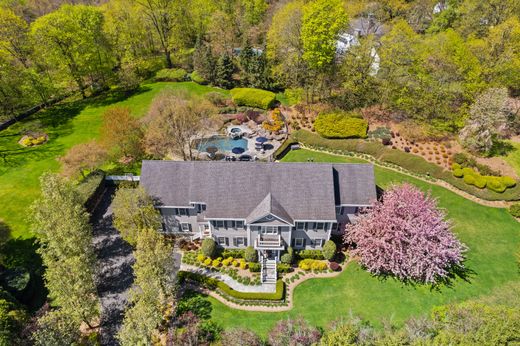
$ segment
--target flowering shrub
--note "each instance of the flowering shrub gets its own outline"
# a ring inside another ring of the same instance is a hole
[[[462,266],[463,253],[467,248],[452,234],[450,223],[445,220],[445,213],[437,208],[437,202],[429,195],[425,195],[417,188],[409,184],[404,184],[400,186],[394,186],[384,193],[382,201],[375,202],[372,209],[361,214],[359,221],[355,224],[347,226],[347,231],[344,237],[345,243],[354,243],[358,246],[351,252],[352,256],[357,256],[364,267],[373,274],[391,274],[402,280],[409,280],[427,283],[434,283],[439,279],[447,276],[451,267],[456,266]]]
[[[222,262],[218,259],[216,259],[212,261],[212,266],[215,267],[220,267],[221,263]]]
[[[281,130],[284,124],[281,112],[278,108],[277,108],[272,111],[272,112],[270,116],[270,121],[265,121],[262,123],[262,127],[266,130],[272,132],[276,132]]]
[[[203,254],[199,254],[198,256],[197,254],[197,260],[200,262],[204,262],[206,258]]]
[[[240,269],[241,269],[245,270],[247,267],[247,262],[245,260],[241,260],[239,265]]]
[[[304,259],[299,262],[298,266],[302,269],[307,271],[308,270],[318,270],[322,271],[327,269],[327,264],[324,262],[318,260],[308,259]]]
[[[210,266],[212,263],[212,262],[211,258],[206,258],[208,259],[205,259],[204,263],[206,266]]]

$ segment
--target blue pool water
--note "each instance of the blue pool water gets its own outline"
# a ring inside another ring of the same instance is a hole
[[[236,147],[240,147],[247,151],[248,147],[248,140],[241,138],[237,139],[233,139],[228,137],[222,136],[217,136],[209,138],[203,139],[198,145],[197,150],[202,152],[206,151],[206,148],[213,146],[218,148],[220,152],[231,152],[232,149]]]

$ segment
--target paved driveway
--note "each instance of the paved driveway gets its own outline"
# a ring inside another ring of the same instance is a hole
[[[101,303],[101,345],[120,345],[115,337],[122,324],[124,310],[128,300],[128,293],[133,281],[133,272],[131,266],[134,262],[131,246],[122,239],[118,231],[114,228],[113,223],[112,210],[110,206],[114,188],[109,188],[106,192],[100,204],[93,215],[94,237],[94,246],[98,260],[97,283],[98,292]]]

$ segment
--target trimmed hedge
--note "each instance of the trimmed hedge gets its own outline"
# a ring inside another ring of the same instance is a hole
[[[181,68],[179,69],[163,69],[158,71],[155,76],[155,80],[158,81],[166,81],[177,82],[184,81],[187,75],[187,71]]]
[[[100,171],[95,171],[90,174],[76,186],[76,190],[80,196],[82,202],[89,213],[92,213],[97,205],[102,195],[105,190],[105,186],[104,173]]]
[[[272,92],[260,89],[250,88],[235,88],[230,91],[230,93],[233,101],[236,105],[241,106],[245,106],[263,109],[267,109],[273,106],[276,100],[276,95]]]
[[[285,285],[282,280],[278,280],[276,284],[276,292],[272,293],[248,292],[239,292],[233,289],[223,282],[200,274],[184,271],[179,271],[177,275],[180,284],[188,279],[196,282],[209,289],[217,289],[221,291],[225,294],[231,297],[244,300],[283,300],[285,296]]]
[[[207,82],[204,77],[201,76],[197,71],[193,71],[189,76],[191,80],[192,81],[198,84],[205,85],[203,84],[207,84]]]
[[[302,259],[310,259],[323,260],[324,258],[322,250],[302,250],[298,252],[298,256]]]
[[[367,154],[380,161],[390,163],[403,168],[413,174],[420,176],[430,176],[447,182],[457,188],[480,198],[492,201],[499,200],[511,201],[520,200],[520,184],[508,189],[502,193],[495,192],[488,189],[480,189],[474,186],[466,184],[462,179],[454,177],[451,171],[444,170],[439,166],[429,162],[419,156],[386,147],[377,141],[369,141],[357,139],[340,140],[323,138],[319,135],[305,130],[298,130],[293,133],[292,137],[299,142],[311,147],[321,150],[327,150],[341,154],[348,154],[352,152],[356,153]]]
[[[355,138],[367,138],[368,122],[361,118],[355,116],[351,113],[339,112],[334,112],[332,113],[325,113],[318,115],[314,123],[314,127],[317,133],[326,138],[336,138],[340,139]]]

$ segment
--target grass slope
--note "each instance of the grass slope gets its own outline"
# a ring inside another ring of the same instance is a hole
[[[27,219],[27,208],[37,197],[39,193],[39,176],[46,171],[58,171],[60,167],[57,158],[61,156],[72,146],[98,137],[98,131],[101,124],[102,114],[107,108],[115,106],[124,106],[130,108],[134,116],[141,117],[146,113],[153,98],[164,89],[183,90],[192,95],[200,96],[211,91],[219,91],[227,94],[227,91],[204,86],[191,82],[184,83],[156,83],[143,85],[139,91],[130,96],[115,92],[92,99],[83,100],[66,103],[41,112],[0,132],[0,154],[5,154],[5,163],[0,156],[0,216],[11,229],[11,237],[30,237],[29,227]],[[23,130],[39,126],[41,130],[49,134],[50,139],[48,143],[39,147],[31,148],[23,148],[17,143]]]
[[[508,284],[520,282],[516,254],[520,245],[520,226],[505,210],[485,207],[467,200],[447,190],[392,171],[376,167],[376,178],[378,186],[387,187],[392,183],[405,182],[413,183],[425,191],[430,191],[438,200],[441,207],[447,209],[448,217],[453,220],[455,234],[470,248],[465,264],[471,272],[466,279],[458,278],[452,281],[451,286],[444,286],[437,290],[433,290],[426,286],[415,286],[405,285],[393,279],[381,280],[370,275],[356,264],[351,264],[338,278],[308,280],[295,289],[294,303],[295,307],[289,312],[277,313],[248,312],[231,309],[209,297],[213,305],[212,318],[226,328],[237,326],[249,328],[265,336],[268,330],[280,319],[301,315],[312,324],[325,327],[333,320],[352,312],[379,326],[383,319],[389,319],[398,325],[413,315],[427,314],[435,306],[477,298],[483,295],[488,295],[498,288]],[[306,161],[310,157],[316,162],[352,162],[352,159],[302,150],[289,153],[282,161]]]
[[[519,176],[520,176],[520,143],[511,141],[508,142],[512,147],[513,148],[504,158],[505,161],[511,165]]]

